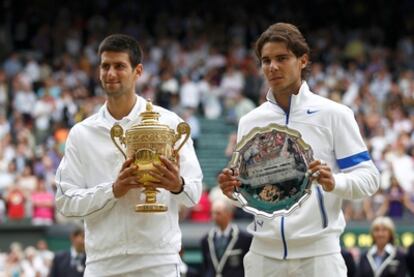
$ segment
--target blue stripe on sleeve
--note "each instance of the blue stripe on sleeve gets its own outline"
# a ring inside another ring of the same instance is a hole
[[[337,159],[337,164],[338,164],[340,169],[345,169],[356,165],[360,163],[365,161],[369,161],[371,159],[369,154],[368,151],[364,151],[348,157],[340,159]]]

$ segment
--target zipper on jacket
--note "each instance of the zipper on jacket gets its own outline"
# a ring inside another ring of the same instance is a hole
[[[280,228],[281,234],[283,245],[283,259],[286,259],[288,253],[287,252],[287,244],[284,231],[284,224],[285,218],[283,215],[280,222]]]
[[[284,227],[285,218],[286,217],[282,216],[280,225],[282,241],[283,245],[283,259],[286,259],[288,254],[287,244],[285,236]],[[291,101],[291,95],[289,98],[288,110],[286,111],[286,115],[285,124],[287,128],[287,126],[289,122],[290,109]]]
[[[315,189],[317,189],[317,194],[320,211],[322,220],[322,227],[325,228],[327,227],[328,223],[327,215],[324,203],[323,195],[320,187],[319,186]]]
[[[285,113],[286,113],[286,117],[285,122],[286,128],[289,122],[290,111],[291,101],[292,96],[289,96],[288,109]]]

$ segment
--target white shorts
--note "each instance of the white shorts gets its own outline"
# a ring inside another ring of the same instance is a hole
[[[110,275],[110,277],[138,277],[136,276],[143,277],[158,277],[162,276],[163,277],[180,277],[180,273],[179,266],[178,264],[169,264],[165,265],[157,266],[145,268],[131,272],[127,273],[114,275]],[[85,274],[85,277],[89,276],[93,276],[95,275],[91,275]]]
[[[282,260],[266,257],[249,251],[244,258],[244,262],[245,277],[277,277],[281,276],[288,277],[347,277],[347,269],[341,253],[306,258]]]

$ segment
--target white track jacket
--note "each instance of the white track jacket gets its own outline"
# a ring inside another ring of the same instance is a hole
[[[117,122],[126,130],[140,121],[139,114],[145,110],[146,102],[142,97],[137,97],[136,103],[130,114],[118,122],[109,113],[105,104],[96,114],[77,124],[71,130],[66,143],[65,154],[56,174],[57,193],[56,198],[56,205],[59,212],[66,216],[84,219],[85,233],[85,243],[88,263],[123,255],[175,255],[177,264],[179,260],[178,253],[181,247],[181,233],[178,222],[179,205],[184,205],[188,207],[195,205],[199,200],[202,189],[202,174],[198,160],[195,153],[191,139],[188,140],[180,151],[180,172],[185,182],[184,191],[176,195],[161,188],[157,196],[157,202],[166,204],[169,212],[156,214],[148,213],[138,213],[134,211],[135,205],[144,202],[144,194],[141,189],[133,189],[121,198],[117,199],[113,196],[112,185],[119,173],[124,157],[111,140],[110,130],[114,123]],[[177,125],[182,121],[176,114],[155,105],[153,110],[160,113],[160,122],[175,130]],[[158,260],[156,264],[163,264],[163,260]],[[142,265],[134,268],[146,267]]]
[[[320,159],[326,162],[332,169],[336,185],[332,192],[324,192],[320,185],[313,185],[311,195],[301,206],[289,215],[272,219],[256,216],[254,222],[249,225],[248,231],[254,235],[250,250],[258,254],[278,259],[302,258],[340,252],[339,238],[345,227],[345,221],[341,208],[343,199],[356,199],[369,196],[375,193],[379,187],[379,173],[372,161],[360,133],[352,111],[348,107],[312,93],[304,81],[297,95],[292,95],[290,101],[290,108],[287,113],[279,107],[270,90],[267,96],[267,101],[240,119],[238,131],[238,142],[255,127],[264,127],[272,123],[286,126],[301,133],[303,140],[312,147],[315,159]]]

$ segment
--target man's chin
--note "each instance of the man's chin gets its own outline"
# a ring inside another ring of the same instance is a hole
[[[119,89],[107,88],[106,86],[105,90],[106,94],[111,95],[116,95],[120,94],[120,90]]]

